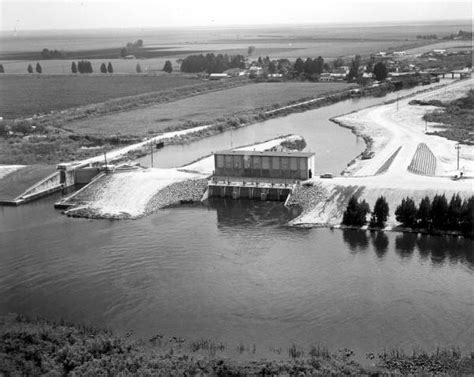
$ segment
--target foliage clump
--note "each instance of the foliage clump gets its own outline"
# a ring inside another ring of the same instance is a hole
[[[370,214],[370,207],[364,199],[360,203],[355,196],[352,196],[349,201],[346,209],[343,215],[343,219],[342,224],[346,225],[357,226],[364,226],[367,222],[366,217],[369,212]]]

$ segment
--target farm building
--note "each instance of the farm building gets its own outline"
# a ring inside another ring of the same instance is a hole
[[[229,77],[229,75],[225,73],[212,73],[209,75],[209,79],[212,80],[217,80],[224,79]]]

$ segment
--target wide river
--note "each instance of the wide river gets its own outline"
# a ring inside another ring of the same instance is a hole
[[[459,238],[327,229],[296,229],[285,225],[295,214],[278,203],[266,203],[249,201],[215,200],[206,206],[185,206],[160,211],[150,216],[134,221],[89,220],[68,218],[52,208],[58,195],[16,208],[0,206],[0,314],[14,312],[109,327],[122,334],[132,329],[135,336],[146,338],[156,333],[193,339],[206,338],[225,343],[228,350],[235,350],[240,344],[258,351],[249,357],[277,357],[272,349],[281,348],[286,356],[286,348],[293,343],[303,347],[318,343],[334,350],[345,347],[355,350],[359,357],[366,352],[395,348],[413,349],[457,346],[466,351],[473,350],[474,328],[474,261],[472,240]],[[181,165],[212,151],[269,139],[279,134],[298,133],[306,138],[309,149],[317,153],[317,171],[339,172],[365,146],[347,130],[328,122],[328,118],[389,99],[385,98],[350,100],[316,110],[272,120],[183,146],[167,147],[155,155],[161,166]]]

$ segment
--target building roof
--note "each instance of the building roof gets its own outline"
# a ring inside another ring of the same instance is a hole
[[[236,155],[259,156],[267,156],[272,157],[276,156],[279,157],[310,157],[316,155],[311,152],[292,152],[270,151],[263,151],[241,150],[225,150],[223,151],[214,152],[214,155]]]

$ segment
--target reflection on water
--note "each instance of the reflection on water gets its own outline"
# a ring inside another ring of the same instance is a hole
[[[217,214],[218,228],[231,227],[239,228],[244,227],[257,227],[280,226],[286,223],[300,214],[300,210],[294,207],[290,208],[285,207],[282,202],[273,202],[271,201],[261,202],[250,200],[235,200],[227,198],[219,198],[215,197],[209,199],[209,207],[215,210]]]
[[[422,236],[354,230],[304,229],[284,226],[296,214],[278,202],[236,201],[216,198],[207,206],[190,206],[164,210],[135,221],[97,221],[68,218],[52,210],[53,198],[17,208],[5,208],[0,211],[0,313],[16,312],[109,327],[121,333],[132,329],[140,338],[156,332],[188,339],[209,338],[226,342],[231,347],[255,343],[259,351],[275,347],[286,347],[293,342],[305,346],[318,342],[332,349],[348,347],[360,353],[395,347],[410,349],[416,344],[425,348],[456,344],[465,349],[473,348],[469,329],[474,321],[472,288],[473,284],[472,241],[447,237]]]
[[[394,237],[395,244],[393,248],[394,252],[399,256],[401,260],[410,259],[416,251],[422,260],[429,260],[435,265],[443,265],[447,260],[451,263],[462,263],[474,269],[474,252],[472,248],[473,241],[462,237],[442,236],[411,233],[396,233],[391,235]],[[368,231],[357,229],[342,229],[343,240],[352,252],[362,252],[366,250],[369,245],[369,236],[375,253],[379,258],[383,258],[389,249],[389,240],[388,233],[377,231]]]
[[[366,250],[369,245],[369,239],[366,231],[358,229],[343,229],[342,231],[344,240],[349,247],[350,250],[354,252],[361,252]]]
[[[384,232],[376,231],[372,231],[371,233],[371,237],[372,245],[377,256],[382,259],[386,253],[388,249],[389,244],[389,240],[387,236]]]

